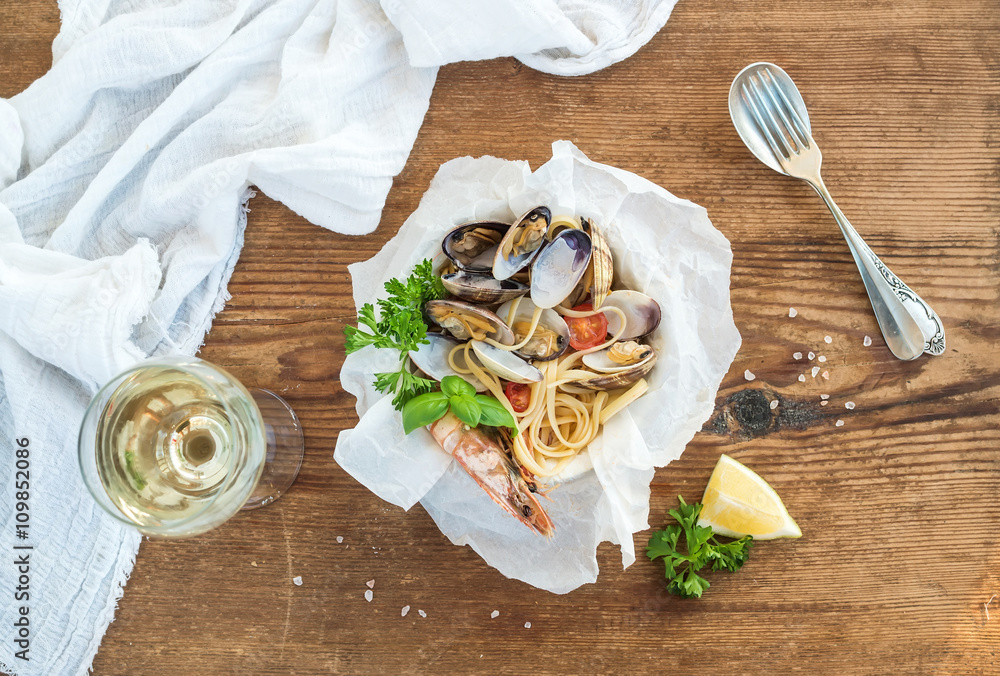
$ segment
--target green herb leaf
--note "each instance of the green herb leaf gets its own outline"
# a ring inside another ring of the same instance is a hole
[[[474,397],[476,393],[475,387],[462,378],[458,376],[449,375],[444,377],[441,382],[441,391],[450,396],[455,396]]]
[[[710,528],[696,525],[702,507],[700,503],[687,504],[682,496],[678,496],[680,507],[667,512],[678,522],[652,534],[647,546],[647,555],[650,560],[663,559],[669,592],[685,598],[698,598],[711,584],[697,573],[710,563],[713,571],[725,570],[733,572],[739,570],[749,557],[749,550],[754,544],[751,535],[726,543],[719,542]]]
[[[511,428],[515,436],[519,433],[516,421],[514,417],[504,405],[494,397],[476,394],[474,398],[476,402],[480,405],[482,412],[480,420],[480,424],[496,427],[507,427]]]
[[[405,433],[408,434],[415,429],[431,424],[442,417],[448,412],[449,406],[448,397],[442,392],[438,391],[423,394],[413,397],[402,406],[402,419]]]
[[[478,402],[473,397],[456,396],[449,397],[450,411],[463,422],[470,427],[475,427],[479,425],[482,413],[482,410]]]

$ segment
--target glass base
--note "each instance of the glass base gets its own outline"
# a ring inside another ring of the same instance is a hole
[[[250,392],[258,406],[263,419],[267,440],[267,448],[265,464],[259,481],[242,509],[247,510],[267,505],[277,499],[286,492],[295,480],[300,470],[304,454],[304,444],[301,426],[293,410],[282,398],[270,391],[261,389],[251,389]]]

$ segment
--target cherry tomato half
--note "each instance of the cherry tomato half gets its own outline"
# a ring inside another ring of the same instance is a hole
[[[588,349],[604,342],[607,334],[608,322],[603,312],[586,317],[564,317],[570,331],[570,346],[578,350]],[[592,304],[588,302],[572,308],[573,311],[592,311]]]
[[[508,382],[504,389],[505,394],[511,404],[514,411],[521,413],[527,410],[530,402],[531,389],[529,385],[511,382]]]

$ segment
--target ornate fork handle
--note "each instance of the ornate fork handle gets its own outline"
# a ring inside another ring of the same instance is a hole
[[[816,176],[816,181],[806,179],[828,206],[848,244],[853,257],[859,269],[878,322],[887,341],[896,356],[903,359],[914,359],[924,352],[934,355],[943,354],[945,347],[944,331],[939,317],[923,300],[904,283],[878,258],[854,228],[833,200],[820,177]],[[922,336],[923,342],[918,344],[916,336]]]

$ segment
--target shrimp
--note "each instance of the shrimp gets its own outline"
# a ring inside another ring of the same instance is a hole
[[[534,495],[533,485],[525,481],[518,467],[496,439],[478,428],[470,428],[450,412],[429,426],[429,431],[444,450],[454,457],[493,501],[534,531],[547,537],[553,537],[554,527],[551,520]]]

